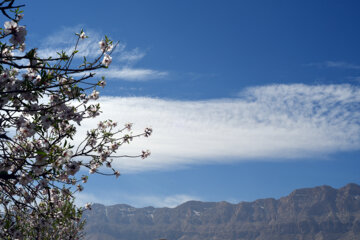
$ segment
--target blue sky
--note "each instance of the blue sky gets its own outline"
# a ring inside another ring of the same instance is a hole
[[[79,202],[126,203],[136,206],[174,206],[186,200],[195,199],[206,201],[250,201],[259,198],[284,196],[294,189],[326,184],[338,188],[350,182],[360,183],[360,86],[360,34],[358,30],[360,19],[358,1],[187,1],[134,1],[79,1],[34,1],[26,5],[24,23],[28,30],[27,43],[28,47],[38,47],[41,54],[51,54],[57,49],[71,47],[75,40],[71,37],[82,28],[91,37],[82,43],[83,54],[92,57],[97,53],[97,43],[104,34],[120,42],[109,71],[98,73],[107,76],[107,86],[102,92],[103,118],[113,118],[121,123],[134,122],[134,129],[142,130],[146,126],[154,127],[154,135],[148,139],[135,141],[122,152],[131,152],[149,148],[153,153],[149,159],[118,162],[116,166],[123,174],[119,179],[93,176],[79,197]],[[83,124],[83,130],[97,123],[93,121]]]

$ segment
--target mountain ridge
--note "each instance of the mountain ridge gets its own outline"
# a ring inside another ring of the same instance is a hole
[[[93,210],[85,213],[84,217],[88,222],[85,228],[88,240],[103,239],[114,239],[125,240],[140,239],[197,240],[207,239],[236,240],[286,240],[290,239],[309,240],[340,240],[360,239],[360,185],[352,183],[338,189],[325,185],[319,187],[296,189],[288,195],[278,199],[272,198],[259,199],[251,202],[241,202],[234,204],[223,201],[217,202],[188,201],[173,208],[157,208],[151,207],[137,208],[124,204],[120,204],[109,206],[98,204],[93,204]]]

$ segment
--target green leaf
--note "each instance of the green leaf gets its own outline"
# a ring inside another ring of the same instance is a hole
[[[43,151],[39,150],[38,149],[37,154],[43,156],[47,156],[47,154]]]

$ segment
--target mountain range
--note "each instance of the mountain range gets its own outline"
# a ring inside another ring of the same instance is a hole
[[[287,196],[277,199],[272,198],[262,199],[251,202],[241,202],[237,204],[233,204],[226,202],[210,202],[190,201],[173,208],[156,208],[152,207],[138,208],[122,204],[107,206],[96,204],[92,204],[92,210],[83,213],[87,223],[85,227],[86,240],[157,240],[161,239],[174,240],[356,240],[360,239],[360,186],[355,184],[349,184],[339,189],[335,189],[329,186],[323,186],[295,190]]]

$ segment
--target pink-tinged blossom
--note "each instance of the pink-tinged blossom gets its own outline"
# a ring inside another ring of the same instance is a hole
[[[18,26],[18,24],[16,22],[12,21],[6,21],[4,25],[5,28],[4,33],[7,34],[12,34],[12,36],[9,41],[15,46],[24,44],[25,40],[25,37],[27,33],[25,26]]]
[[[111,162],[109,161],[106,162],[106,167],[111,168]]]
[[[131,123],[127,123],[126,125],[125,123],[125,127],[129,132],[131,129],[133,124]]]
[[[81,180],[82,180],[83,183],[86,183],[88,179],[88,177],[86,176],[82,176]]]
[[[83,191],[84,187],[83,186],[79,184],[78,186],[77,184],[77,189],[79,192]]]
[[[16,16],[18,22],[20,20],[23,19],[24,15],[25,14],[17,14],[17,18]]]
[[[32,180],[33,179],[29,176],[23,173],[24,174],[21,174],[19,181],[21,185],[25,186],[29,184]]]
[[[100,156],[100,160],[101,162],[105,162],[108,156],[109,157],[110,156],[110,152],[109,151],[105,151],[101,153]]]
[[[103,51],[104,52],[106,48],[106,44],[104,40],[102,40],[99,42],[99,46],[102,52]]]
[[[77,181],[74,177],[73,179],[71,179],[70,183],[74,186],[75,186]]]
[[[35,165],[32,167],[33,174],[36,176],[38,176],[42,174],[44,169],[44,167]]]
[[[46,188],[48,185],[48,181],[45,179],[41,179],[39,183],[39,186],[42,188]]]
[[[97,142],[96,138],[91,138],[88,140],[88,144],[91,146],[95,146]]]
[[[63,85],[67,83],[68,83],[68,79],[64,77],[60,77],[62,78],[58,78],[58,82],[62,85]]]
[[[18,24],[14,21],[6,21],[4,24],[5,29],[4,30],[5,34],[7,34],[15,32],[17,29]]]
[[[104,54],[104,59],[103,57],[102,64],[106,67],[107,67],[111,64],[112,60],[112,57],[109,55],[108,54]]]
[[[8,47],[6,47],[2,49],[1,56],[1,60],[5,61],[6,62],[10,61],[9,60],[13,55],[12,49]]]
[[[68,150],[64,152],[63,155],[62,155],[65,161],[69,161],[73,154],[72,150]]]
[[[98,128],[101,129],[105,129],[106,127],[104,123],[105,122],[100,121],[98,124]]]
[[[26,44],[24,43],[22,43],[19,47],[19,51],[22,52],[24,52],[26,48]]]
[[[98,85],[102,87],[105,87],[106,85],[106,81],[102,80],[98,82]]]
[[[40,85],[38,84],[40,84],[42,79],[40,75],[36,75],[35,79],[34,79],[36,84]]]
[[[91,203],[86,203],[84,207],[86,208],[84,209],[91,210]]]
[[[144,131],[144,135],[145,137],[149,137],[152,133],[153,132],[152,128],[146,128]]]
[[[103,40],[102,39],[99,43],[99,46],[102,52],[109,52],[113,49],[113,45],[111,43],[107,43]]]
[[[79,36],[80,39],[84,39],[88,37],[87,36],[86,37],[85,32],[81,32]]]
[[[25,137],[26,138],[33,136],[35,133],[35,131],[31,126],[30,124],[29,126],[21,127],[19,131],[20,131],[21,136]]]
[[[78,162],[71,162],[72,163],[68,163],[66,166],[67,174],[70,175],[75,175],[80,169],[80,163]]]
[[[132,142],[133,138],[133,137],[127,134],[123,136],[123,141],[127,143],[130,143],[131,140]]]
[[[94,174],[96,171],[96,167],[91,167],[89,171],[90,174]]]
[[[91,93],[89,98],[93,100],[97,100],[99,97],[99,92],[95,90],[94,89],[92,93]]]
[[[128,124],[116,130],[117,123],[110,120],[100,122],[97,128],[89,131],[87,136],[79,146],[74,146],[73,137],[76,131],[75,122],[80,125],[81,120],[99,115],[100,111],[100,104],[87,104],[89,99],[95,100],[99,98],[98,86],[105,87],[106,83],[103,77],[100,81],[89,81],[93,75],[88,70],[92,68],[108,67],[112,62],[110,54],[113,48],[112,42],[107,38],[99,43],[103,58],[100,62],[96,60],[77,67],[75,62],[67,61],[69,65],[61,63],[68,58],[62,52],[59,61],[53,61],[46,58],[38,57],[35,48],[24,55],[18,53],[25,50],[25,37],[27,33],[25,26],[21,26],[17,23],[23,16],[14,13],[16,21],[9,21],[4,24],[2,46],[0,58],[3,62],[0,77],[0,88],[4,93],[0,100],[0,107],[9,108],[11,113],[2,118],[4,131],[15,129],[16,133],[3,149],[3,170],[16,178],[6,180],[0,187],[0,201],[3,205],[8,203],[10,216],[14,221],[14,229],[6,229],[6,239],[22,239],[35,229],[42,229],[34,236],[29,236],[29,239],[71,239],[75,239],[79,232],[80,212],[84,210],[73,205],[71,198],[75,192],[84,190],[81,182],[87,183],[87,176],[76,176],[82,166],[88,167],[90,174],[101,173],[101,166],[105,165],[112,170],[114,175],[118,178],[121,172],[113,170],[111,155],[115,153],[124,141],[129,143],[133,138],[132,133],[124,136],[124,130],[131,130],[132,125]],[[74,159],[74,157],[93,156],[89,163],[83,163]],[[140,136],[150,136],[153,129],[147,128],[143,134],[134,134],[134,138]],[[150,151],[143,151],[140,157],[144,158],[150,155]],[[78,35],[80,39],[88,38],[82,30]],[[10,62],[21,66],[21,71],[11,66]],[[71,214],[65,214],[64,207],[71,208]],[[0,222],[7,220],[0,210]],[[2,240],[5,233],[0,226],[0,237]],[[30,65],[26,67],[22,60],[30,60]],[[16,232],[21,226],[25,226],[23,232]],[[91,204],[86,204],[85,209],[91,209]],[[75,75],[70,69],[77,69]],[[15,199],[19,202],[12,202],[8,199]],[[84,73],[83,78],[76,73]],[[88,95],[88,89],[94,89]]]
[[[9,41],[14,45],[14,46],[19,45],[21,46],[25,41],[25,37],[27,33],[27,31],[25,27],[26,26],[21,26],[17,28],[17,30],[10,39]]]
[[[120,144],[118,143],[113,143],[111,146],[111,150],[114,151],[115,151],[119,148]]]
[[[93,105],[92,105],[88,107],[87,112],[88,113],[90,117],[95,117],[99,115],[99,108],[97,106]]]
[[[151,152],[148,150],[144,151],[143,149],[141,156],[142,159],[144,159],[150,156]]]

